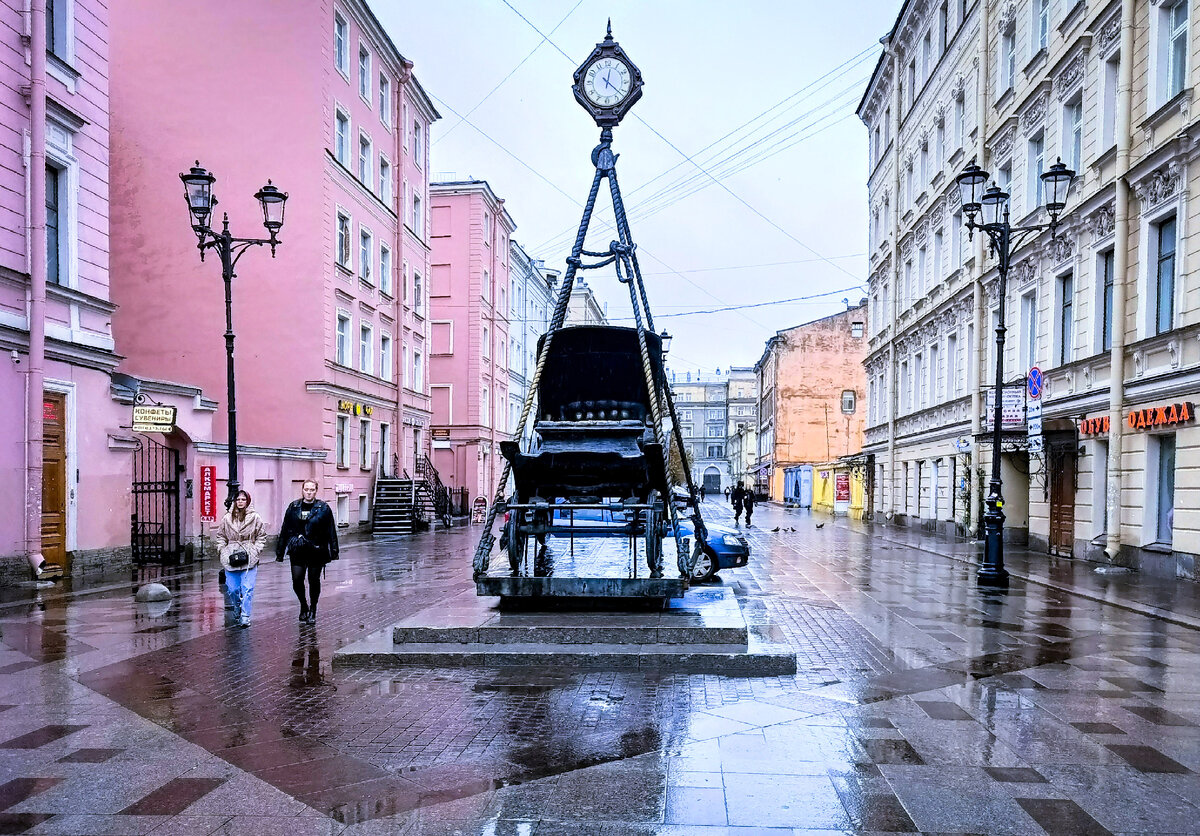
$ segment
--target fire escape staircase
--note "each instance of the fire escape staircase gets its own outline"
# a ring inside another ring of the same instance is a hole
[[[410,478],[406,471],[399,477],[378,476],[375,482],[372,521],[372,534],[381,536],[388,535],[405,535],[422,530],[426,530],[436,521],[442,521],[444,525],[449,526],[450,499],[449,491],[441,482],[439,474],[427,457],[423,456],[417,461],[416,478]]]

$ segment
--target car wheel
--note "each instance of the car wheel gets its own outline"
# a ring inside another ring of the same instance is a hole
[[[717,562],[714,556],[706,550],[701,550],[694,567],[692,571],[691,580],[694,583],[704,583],[710,580],[716,573],[718,566]]]

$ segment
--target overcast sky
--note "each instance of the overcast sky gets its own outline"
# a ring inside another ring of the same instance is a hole
[[[831,314],[865,295],[867,234],[866,131],[854,112],[901,0],[742,0],[740,4],[684,0],[369,0],[443,116],[432,128],[432,177],[484,178],[502,199],[518,227],[513,237],[532,255],[563,269],[594,173],[589,157],[600,132],[570,92],[573,71],[604,36],[609,16],[615,37],[642,71],[645,94],[614,133],[617,169],[657,328],[675,335],[668,364],[678,371],[754,364],[775,331]],[[608,268],[584,274],[616,323],[626,324],[631,314],[628,292]],[[611,203],[602,199],[586,248],[605,249],[613,237]],[[759,306],[713,313],[695,312],[750,304]],[[827,294],[807,301],[781,301]]]

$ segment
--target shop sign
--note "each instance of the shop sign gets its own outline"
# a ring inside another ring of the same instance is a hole
[[[1026,386],[1010,386],[1006,385],[1003,390],[1001,406],[1001,429],[1019,429],[1024,426],[1026,402]],[[987,398],[984,425],[988,430],[994,425],[992,416],[995,399],[994,388],[987,390]]]
[[[347,400],[338,400],[338,410],[349,414],[371,416],[373,413],[373,407],[369,405],[354,402]]]
[[[486,521],[487,513],[487,503],[483,496],[477,496],[472,503],[472,514],[471,519],[472,523],[482,523]]]
[[[354,485],[350,483],[334,483],[334,492],[338,494],[347,494],[352,493],[354,489]]]
[[[43,420],[47,422],[57,422],[59,418],[57,403],[53,401],[43,401]]]
[[[836,474],[835,483],[835,501],[840,502],[850,502],[850,474],[845,472],[840,472]]]
[[[823,471],[819,471],[819,478],[823,480],[828,479],[830,475],[830,471],[825,470]]]
[[[1141,430],[1156,429],[1162,427],[1168,427],[1191,421],[1194,417],[1194,405],[1190,402],[1183,402],[1162,406],[1133,411],[1127,416],[1126,421],[1130,429]]]
[[[134,405],[133,410],[133,431],[144,433],[171,433],[175,428],[177,413],[176,408],[172,406],[144,405]]]
[[[439,441],[448,441],[450,438],[450,428],[431,428],[431,434],[432,440]]]
[[[1079,431],[1081,435],[1096,435],[1110,432],[1110,420],[1109,416],[1105,415],[1092,418],[1083,419],[1078,423]]]
[[[201,465],[200,469],[200,492],[199,499],[201,520],[208,521],[216,521],[217,517],[216,484],[216,467],[212,465]]]

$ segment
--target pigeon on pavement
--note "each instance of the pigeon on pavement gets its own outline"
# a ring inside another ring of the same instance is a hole
[[[818,529],[824,528],[823,527],[825,523],[821,522],[822,523],[817,523],[815,527]]]

